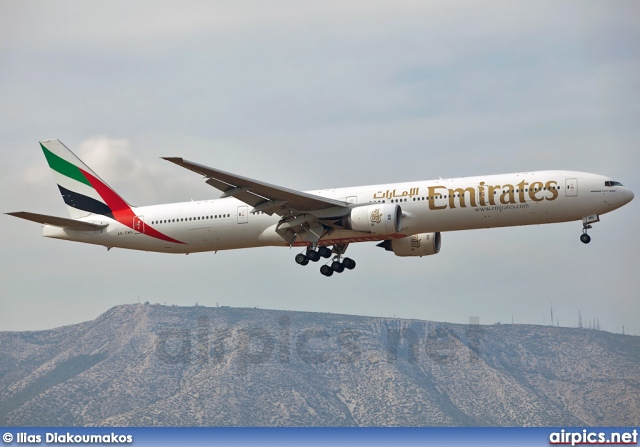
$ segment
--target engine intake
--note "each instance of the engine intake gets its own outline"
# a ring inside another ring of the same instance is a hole
[[[377,204],[357,207],[353,209],[350,214],[343,219],[343,226],[349,230],[380,235],[388,235],[401,232],[402,226],[402,210],[400,206],[396,204]]]

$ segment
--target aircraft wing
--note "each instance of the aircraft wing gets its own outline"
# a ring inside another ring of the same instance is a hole
[[[228,197],[232,196],[253,207],[255,211],[261,211],[270,215],[274,213],[282,216],[302,213],[308,211],[316,211],[336,207],[345,208],[349,206],[346,202],[314,195],[274,185],[233,174],[176,157],[162,157],[166,160],[207,177],[206,183],[222,191],[222,197]]]
[[[95,231],[106,227],[109,224],[97,224],[75,220],[73,219],[59,217],[33,213],[27,212],[14,212],[5,214],[35,222],[48,225],[80,231]]]

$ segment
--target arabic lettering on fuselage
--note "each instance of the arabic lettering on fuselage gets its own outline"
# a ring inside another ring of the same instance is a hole
[[[474,207],[501,204],[509,204],[524,203],[528,201],[540,202],[544,200],[551,201],[557,199],[559,194],[558,182],[552,180],[545,183],[538,181],[529,183],[524,180],[515,185],[510,184],[498,185],[487,185],[482,181],[476,187],[454,188],[438,185],[427,187],[428,193],[426,198],[430,210],[436,210],[459,207],[464,208],[468,206]],[[397,189],[377,192],[372,198],[376,199],[388,199],[419,196],[419,187],[415,187],[398,193]],[[441,199],[448,199],[448,203],[440,203]]]
[[[412,188],[407,191],[397,192],[396,188],[392,191],[390,190],[384,191],[380,191],[374,195],[374,199],[388,199],[404,197],[413,197],[419,195],[419,188]]]

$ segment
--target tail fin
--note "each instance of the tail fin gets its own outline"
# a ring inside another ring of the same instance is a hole
[[[131,211],[131,206],[103,181],[70,150],[58,140],[43,140],[40,144],[72,218],[84,217],[90,214],[98,214],[114,218],[114,214],[118,214],[122,211]]]

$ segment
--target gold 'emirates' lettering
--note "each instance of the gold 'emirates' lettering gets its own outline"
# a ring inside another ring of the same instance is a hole
[[[500,190],[500,185],[497,185],[493,186],[489,186],[489,199],[490,205],[496,205],[495,200],[495,198],[496,190]]]
[[[442,209],[446,209],[447,207],[446,205],[438,206],[435,203],[435,197],[436,195],[440,195],[441,194],[435,191],[438,189],[444,189],[444,190],[448,189],[443,186],[429,186],[428,189],[429,209],[432,210]]]
[[[525,202],[525,187],[529,184],[523,180],[523,181],[518,184],[518,190],[520,204]]]
[[[449,204],[450,208],[455,208],[455,203],[456,195],[459,200],[459,204],[461,208],[466,207],[465,196],[466,192],[469,192],[470,198],[470,202],[472,207],[476,207],[477,205],[475,196],[476,194],[474,187],[469,187],[465,189],[460,188],[456,189],[448,189],[449,197]]]
[[[503,191],[500,197],[500,202],[503,204],[514,204],[516,203],[515,199],[515,195],[514,186],[509,184],[506,184],[502,187],[507,189]],[[508,195],[508,200],[507,198]]]
[[[479,197],[480,205],[482,206],[486,206],[485,197],[485,192],[484,188],[485,182],[480,182],[479,185],[478,189],[479,191]]]
[[[457,207],[464,208],[468,206],[475,207],[479,206],[496,205],[496,196],[499,196],[499,202],[504,205],[509,204],[526,203],[528,194],[528,199],[535,202],[540,202],[546,200],[551,201],[558,198],[559,192],[557,188],[558,182],[553,180],[545,183],[537,181],[530,184],[523,180],[515,186],[510,184],[498,185],[487,185],[481,181],[476,188],[472,187],[451,189],[444,186],[428,186],[428,204],[430,210],[453,209]],[[435,199],[440,199],[447,197],[449,201],[438,205]]]
[[[529,190],[529,196],[531,200],[538,202],[544,200],[543,196],[539,198],[535,196],[537,193],[542,191],[543,186],[542,182],[534,182],[529,186],[531,186]]]
[[[552,197],[550,198],[547,197],[546,200],[554,200],[558,197],[559,193],[558,189],[555,187],[557,186],[557,182],[553,181],[548,181],[545,185],[546,189],[552,193]]]

